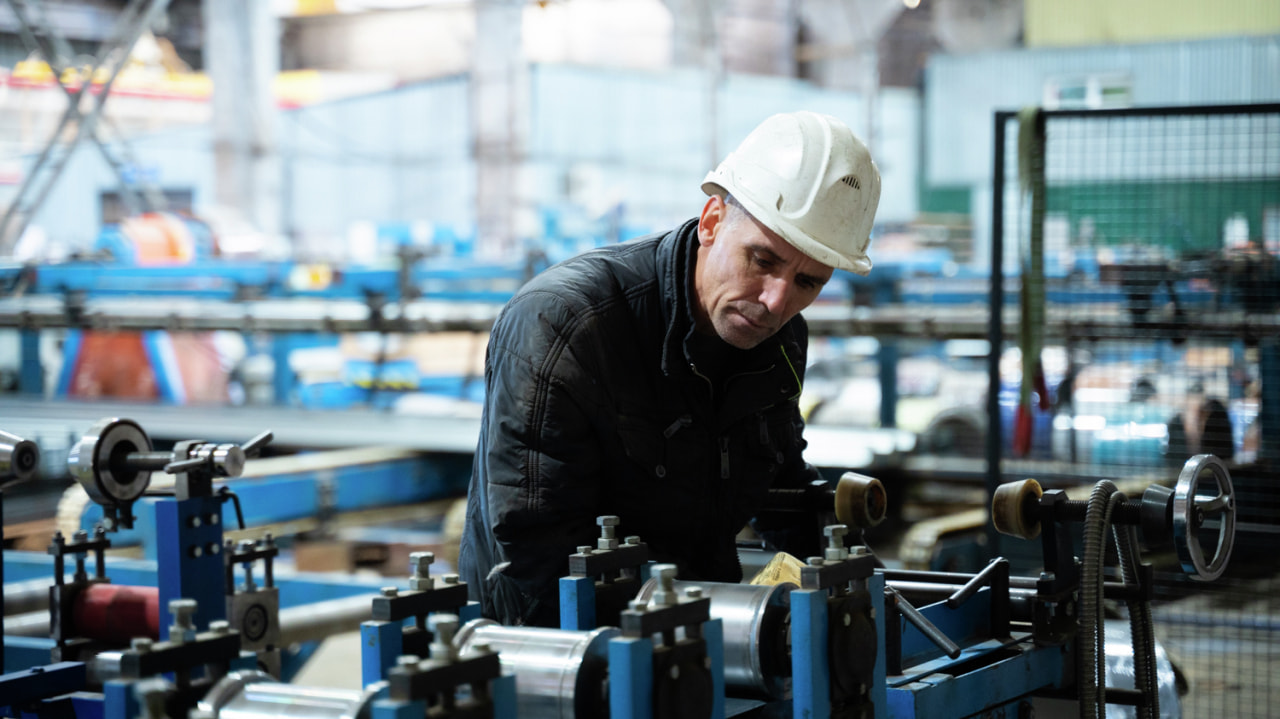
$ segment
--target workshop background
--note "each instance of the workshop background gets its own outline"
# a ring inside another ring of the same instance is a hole
[[[1019,574],[1036,574],[1039,544],[996,534],[986,512],[997,484],[1026,477],[1077,494],[1106,477],[1126,489],[1173,483],[1188,456],[1210,452],[1226,462],[1235,492],[1233,553],[1227,573],[1211,584],[1185,579],[1173,550],[1154,552],[1156,636],[1179,671],[1184,717],[1270,717],[1280,691],[1280,482],[1280,5],[1270,0],[1205,3],[1184,0],[477,0],[7,0],[0,20],[0,429],[40,445],[38,478],[3,488],[4,577],[24,579],[55,533],[91,532],[105,516],[67,469],[74,448],[104,416],[135,419],[157,449],[190,439],[243,443],[267,429],[275,436],[234,480],[245,525],[231,539],[270,532],[280,547],[276,575],[315,578],[286,603],[356,596],[404,574],[412,552],[434,552],[433,573],[452,571],[478,424],[487,329],[503,303],[533,273],[575,253],[669,228],[699,212],[701,178],[765,116],[802,107],[839,116],[868,144],[884,178],[866,278],[839,271],[807,315],[813,337],[803,397],[810,460],[833,480],[850,469],[885,482],[890,517],[865,538],[891,567],[971,572],[1004,555]],[[323,658],[358,651],[348,626],[330,642],[299,641],[289,649],[300,681],[359,687],[359,674]],[[18,580],[5,586],[5,634],[48,635],[48,612],[32,611]],[[164,536],[145,520],[112,536],[112,555],[153,562]],[[1215,538],[1191,536],[1212,556]]]

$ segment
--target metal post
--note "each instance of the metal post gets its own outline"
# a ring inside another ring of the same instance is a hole
[[[989,387],[986,405],[987,413],[986,458],[987,462],[986,485],[988,507],[1001,481],[1002,436],[999,398],[1001,384],[1000,363],[1003,347],[1003,309],[1004,305],[1003,236],[1006,125],[1015,113],[998,111],[995,116],[994,137],[994,154],[991,233],[990,299],[988,328],[989,347],[988,366]],[[999,556],[1000,536],[990,521],[986,527],[988,557]]]

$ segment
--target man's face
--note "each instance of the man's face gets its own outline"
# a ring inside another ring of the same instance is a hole
[[[817,298],[822,287],[832,276],[833,268],[808,257],[736,205],[730,205],[713,195],[705,205],[698,225],[699,247],[695,268],[696,318],[699,331],[716,334],[727,343],[740,349],[750,349],[771,336]]]

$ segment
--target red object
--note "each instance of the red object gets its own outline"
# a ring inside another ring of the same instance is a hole
[[[154,587],[102,584],[94,584],[79,593],[75,598],[72,614],[74,625],[72,635],[113,643],[128,643],[133,637],[148,637],[154,640],[159,640],[159,589]]]
[[[1037,365],[1034,377],[1034,389],[1038,396],[1039,400],[1038,404],[1041,411],[1049,411],[1052,405],[1049,394],[1043,368]]]
[[[1030,452],[1032,434],[1033,418],[1029,407],[1021,404],[1017,407],[1015,419],[1013,442],[1013,453],[1019,457],[1025,456]]]

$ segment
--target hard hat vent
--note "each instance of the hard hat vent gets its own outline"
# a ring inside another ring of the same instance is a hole
[[[840,182],[854,189],[861,189],[861,184],[857,177],[852,175],[849,175],[841,178]]]

